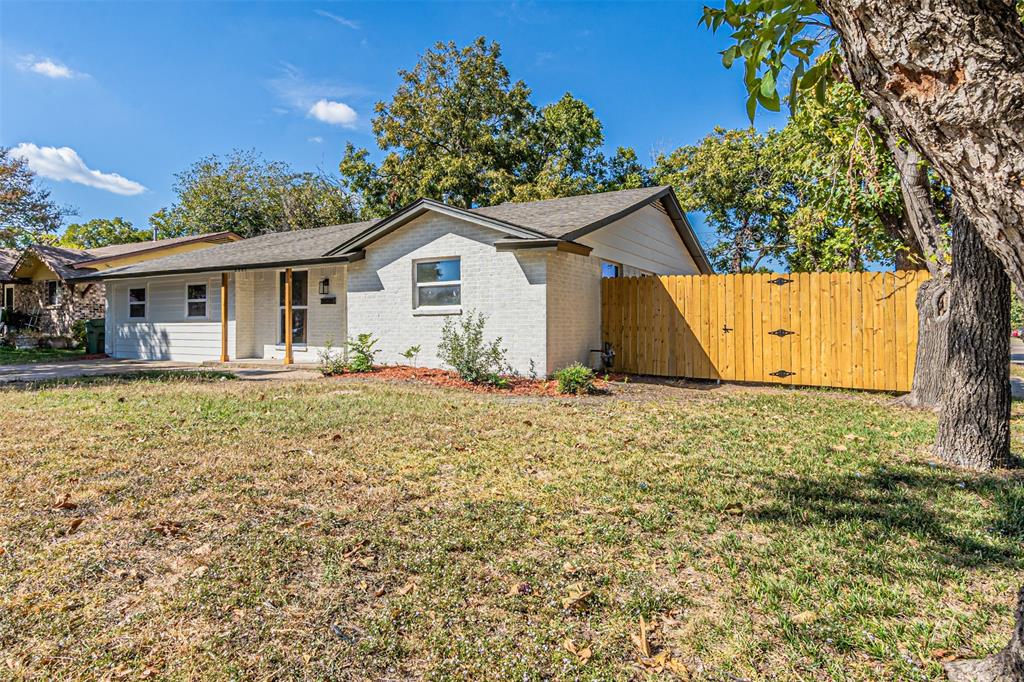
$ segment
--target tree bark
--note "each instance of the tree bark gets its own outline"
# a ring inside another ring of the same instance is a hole
[[[941,403],[947,387],[947,371],[949,316],[949,280],[943,276],[927,280],[919,289],[916,302],[919,320],[917,352],[911,392],[901,400],[903,404],[912,408],[937,409]]]
[[[860,92],[881,112],[891,129],[919,152],[953,189],[954,198],[980,232],[983,241],[1002,263],[1017,288],[1024,291],[1024,27],[1011,0],[932,0],[926,3],[903,0],[819,0],[841,40],[847,67]]]
[[[1009,313],[1010,305],[1010,282],[999,261],[982,243],[979,233],[968,219],[958,219],[953,226],[953,272],[950,281],[950,303],[944,397],[935,447],[936,454],[952,465],[982,470],[1010,465]]]
[[[1004,649],[997,653],[984,659],[956,661],[945,664],[948,678],[954,682],[1019,682],[1024,679],[1024,586],[1018,594],[1014,628],[1010,641]]]

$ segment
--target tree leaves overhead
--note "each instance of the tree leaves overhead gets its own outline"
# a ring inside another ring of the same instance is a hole
[[[35,173],[29,168],[26,159],[11,155],[9,147],[0,147],[0,248],[22,248],[42,238],[50,237],[58,230],[66,216],[73,214],[73,210],[57,205],[50,197],[50,192],[38,186]]]
[[[143,242],[151,239],[151,231],[135,229],[131,223],[119,217],[111,219],[94,219],[82,224],[77,223],[69,225],[59,239],[58,245],[68,248],[86,250],[110,245]]]
[[[632,149],[621,149],[609,159],[599,151],[603,141],[602,125],[591,108],[568,92],[552,104],[539,108],[530,101],[531,91],[521,80],[513,82],[501,59],[500,46],[481,37],[462,49],[452,42],[435,44],[411,71],[400,71],[402,83],[389,101],[376,104],[373,129],[378,147],[387,153],[378,165],[370,160],[370,151],[348,144],[339,167],[345,186],[361,198],[365,215],[382,216],[424,196],[462,207],[555,197],[642,185],[650,181]]]
[[[174,205],[161,209],[149,219],[161,238],[231,230],[246,238],[272,232],[311,228],[350,222],[356,218],[352,198],[335,180],[321,174],[295,172],[285,163],[265,160],[254,151],[236,151],[224,158],[213,155],[201,159],[176,176],[175,191],[178,199]]]

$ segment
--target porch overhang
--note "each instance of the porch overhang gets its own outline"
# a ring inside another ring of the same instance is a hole
[[[122,279],[133,279],[183,274],[192,274],[214,272],[234,272],[263,269],[276,269],[333,263],[342,264],[359,261],[365,258],[365,250],[358,250],[333,256],[309,259],[245,263],[246,264],[214,265],[191,268],[178,268],[140,273],[121,273],[105,274],[101,271],[68,278],[77,282],[117,280]]]

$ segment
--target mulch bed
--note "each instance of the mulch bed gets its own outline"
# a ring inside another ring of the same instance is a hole
[[[557,381],[551,380],[538,380],[514,376],[505,377],[509,383],[508,388],[500,388],[488,385],[473,384],[462,379],[454,372],[446,370],[396,365],[376,367],[372,372],[360,373],[345,372],[335,376],[346,377],[363,377],[402,382],[422,382],[442,387],[463,389],[479,393],[560,397],[567,397],[558,392]],[[610,382],[595,378],[594,386],[597,393],[609,393]]]

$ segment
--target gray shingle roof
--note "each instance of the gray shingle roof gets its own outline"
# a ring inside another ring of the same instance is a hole
[[[210,247],[202,250],[176,254],[133,265],[101,271],[102,277],[125,275],[167,274],[173,272],[194,272],[218,269],[270,266],[286,263],[298,263],[315,261],[322,258],[329,250],[369,227],[377,221],[367,221],[357,223],[286,232],[273,233]],[[95,273],[84,273],[80,271],[77,279],[96,278]]]
[[[79,275],[79,279],[95,279],[261,267],[279,267],[291,263],[298,264],[342,260],[343,253],[333,257],[327,255],[343,246],[347,249],[362,249],[362,243],[377,239],[373,231],[362,234],[378,223],[382,233],[399,216],[418,206],[422,212],[424,200],[420,200],[382,221],[370,221],[283,233],[277,233],[225,244],[198,251],[174,255],[91,275]],[[500,229],[500,223],[532,233],[539,239],[546,237],[562,240],[570,240],[619,219],[630,212],[657,199],[671,194],[670,188],[662,186],[618,191],[532,202],[510,203],[464,210],[445,207],[469,218],[474,214],[494,222]],[[691,251],[700,251],[700,246],[690,233],[683,216],[677,223]],[[703,254],[694,253],[695,258],[703,258]]]
[[[11,282],[16,281],[10,276],[9,272],[17,260],[18,256],[18,252],[14,250],[0,249],[0,283]]]
[[[469,209],[474,213],[537,231],[554,238],[566,238],[573,233],[585,229],[603,221],[610,222],[622,213],[667,191],[667,187],[659,187],[633,189],[522,203],[505,203],[494,206]]]

